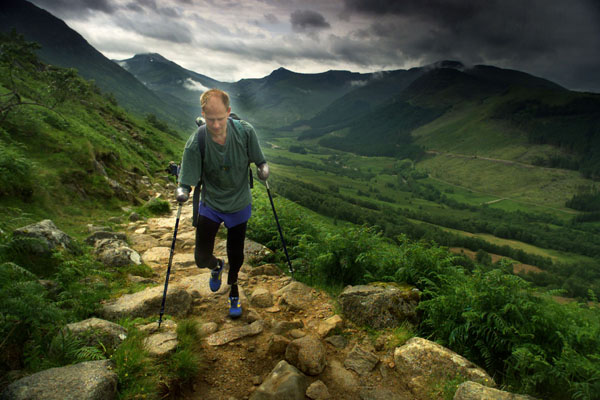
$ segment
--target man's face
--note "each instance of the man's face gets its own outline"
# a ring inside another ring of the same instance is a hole
[[[227,126],[227,119],[229,116],[231,108],[226,108],[221,99],[217,95],[209,98],[202,112],[204,118],[209,132],[214,135],[220,135],[225,134]]]

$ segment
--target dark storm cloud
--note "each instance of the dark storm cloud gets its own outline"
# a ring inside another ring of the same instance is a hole
[[[99,11],[109,14],[115,13],[116,9],[110,0],[82,0],[78,1],[64,0],[33,0],[32,2],[37,5],[37,6],[49,11],[54,14],[76,17],[86,17],[90,12]]]
[[[292,25],[292,29],[296,32],[304,32],[317,30],[330,28],[331,26],[326,20],[324,16],[316,11],[308,10],[297,10],[292,12],[290,16],[290,20]]]
[[[600,43],[600,3],[596,0],[581,0],[566,2],[538,0],[521,1],[517,0],[490,0],[486,1],[464,0],[344,0],[346,12],[381,19],[362,31],[365,39],[376,42],[378,48],[400,48],[404,58],[432,62],[444,59],[458,59],[467,63],[488,63],[503,67],[516,68],[551,79],[572,88],[589,87],[600,89]],[[578,73],[595,69],[598,73],[585,75]]]

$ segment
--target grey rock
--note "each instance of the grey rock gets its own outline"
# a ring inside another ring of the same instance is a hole
[[[52,251],[58,248],[61,248],[73,251],[74,247],[71,237],[57,228],[53,221],[47,219],[34,224],[28,225],[14,230],[13,237],[27,237],[39,239],[43,244],[40,246],[35,246],[27,250],[37,254],[48,254]]]
[[[218,331],[218,327],[217,323],[213,322],[208,322],[201,325],[200,326],[200,334],[204,336],[206,336],[214,333]]]
[[[405,288],[390,284],[382,285],[370,285],[349,286],[339,295],[338,299],[341,306],[344,317],[358,325],[366,325],[377,329],[381,329],[398,326],[402,322],[407,320],[414,323],[417,319],[416,308],[418,304],[420,296],[420,292],[411,288]]]
[[[251,396],[249,400],[304,400],[306,389],[308,385],[308,379],[298,369],[282,360],[275,367],[269,375]]]
[[[349,369],[353,370],[360,375],[364,375],[368,373],[374,369],[376,365],[379,361],[379,358],[374,354],[364,349],[357,344],[351,351],[344,362],[344,366]]]
[[[98,239],[95,243],[94,253],[99,261],[108,266],[117,267],[129,265],[131,264],[140,265],[142,262],[141,256],[134,250],[129,247],[126,242],[116,239]]]
[[[311,375],[319,375],[326,368],[326,355],[324,346],[319,339],[310,335],[308,335],[301,338],[293,340],[286,348],[285,359],[290,363],[306,374]]]
[[[123,241],[127,240],[126,234],[118,232],[114,232],[102,230],[95,231],[85,239],[85,242],[90,245],[94,245],[96,241],[103,239],[115,239]]]
[[[97,345],[99,343],[108,348],[115,348],[127,337],[127,330],[121,326],[115,323],[97,318],[90,318],[79,322],[68,324],[63,331],[63,333],[69,332],[77,337],[85,339],[86,345],[91,346]]]
[[[273,324],[272,331],[277,334],[281,334],[293,329],[303,328],[304,326],[303,322],[300,320],[295,320],[293,321],[277,321]]]
[[[147,288],[137,293],[124,295],[115,300],[104,305],[101,311],[102,315],[106,318],[114,320],[125,317],[131,317],[129,318],[156,316],[160,310],[163,294],[164,286],[157,286],[152,288]],[[176,285],[170,285],[168,289],[166,302],[165,313],[170,315],[183,316],[187,314],[191,307],[192,298],[186,290]]]
[[[107,360],[80,363],[64,367],[49,369],[18,380],[7,387],[0,396],[0,400],[33,400],[37,399],[50,400],[111,400],[116,398],[117,385],[118,379],[117,374],[111,371],[112,366],[111,362]]]
[[[327,400],[331,398],[331,396],[327,387],[320,379],[310,384],[306,392],[306,396],[313,400]]]
[[[256,321],[251,324],[240,327],[236,327],[227,329],[214,333],[207,338],[206,341],[209,345],[214,346],[218,346],[223,345],[238,339],[249,336],[255,336],[261,333],[264,329],[264,325],[262,321]]]
[[[532,396],[515,394],[503,391],[485,386],[475,382],[468,381],[461,384],[455,393],[453,400],[536,400]]]

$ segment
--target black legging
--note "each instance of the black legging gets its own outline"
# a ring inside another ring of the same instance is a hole
[[[196,230],[195,251],[195,262],[199,268],[208,268],[213,269],[217,267],[217,260],[213,254],[215,239],[220,223],[213,221],[200,214]],[[229,271],[227,284],[230,285],[237,283],[238,273],[244,261],[244,245],[247,222],[246,222],[227,229],[227,253],[229,264]]]

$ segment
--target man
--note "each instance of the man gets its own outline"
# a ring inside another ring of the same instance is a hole
[[[253,127],[245,121],[235,121],[229,118],[231,111],[228,93],[217,89],[212,89],[203,93],[200,99],[205,125],[206,132],[204,160],[200,151],[197,133],[193,134],[186,144],[183,155],[176,197],[180,203],[187,201],[191,187],[202,178],[201,202],[198,208],[198,221],[196,229],[195,260],[198,267],[212,269],[209,285],[213,292],[218,291],[221,285],[221,275],[225,265],[224,260],[215,258],[213,254],[215,238],[221,222],[227,227],[227,254],[229,265],[227,283],[230,287],[229,299],[230,305],[229,314],[233,319],[241,316],[242,312],[237,281],[239,271],[244,259],[244,244],[247,222],[251,215],[251,198],[248,173],[249,163],[253,162],[257,165],[259,179],[266,180],[269,176],[269,170]]]

